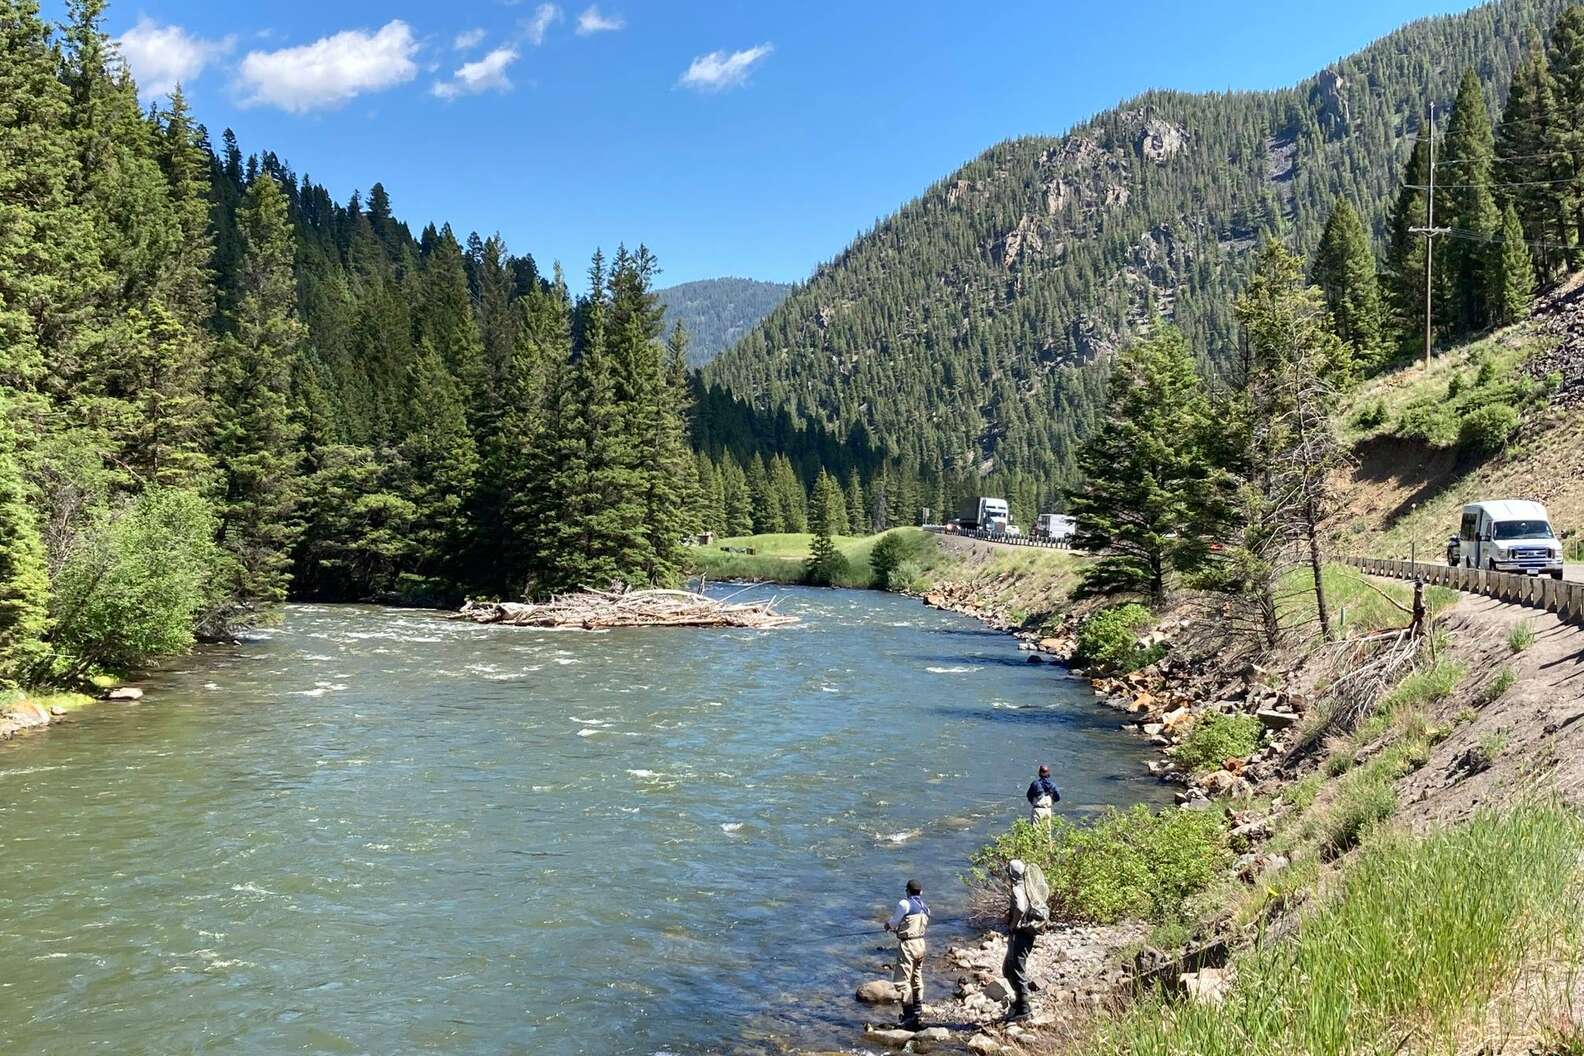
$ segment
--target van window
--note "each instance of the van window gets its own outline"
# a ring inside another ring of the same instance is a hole
[[[1464,514],[1462,519],[1461,528],[1461,539],[1473,541],[1476,537],[1476,530],[1478,519],[1478,513],[1470,511]]]
[[[1545,520],[1510,520],[1495,522],[1493,528],[1493,539],[1500,540],[1527,539],[1529,538],[1546,539],[1553,538],[1552,528]]]

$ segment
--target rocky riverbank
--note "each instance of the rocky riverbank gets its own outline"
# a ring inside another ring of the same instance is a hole
[[[0,743],[15,736],[47,727],[62,720],[94,701],[85,694],[62,693],[41,697],[23,696],[9,700],[0,700]],[[132,704],[142,698],[142,690],[131,687],[118,687],[103,692],[98,699]]]
[[[1031,997],[1033,1016],[1019,1024],[1002,1023],[1011,997],[1000,971],[1006,948],[1006,936],[990,933],[978,940],[947,946],[939,956],[932,955],[926,973],[926,991],[937,996],[945,985],[952,987],[947,998],[926,1003],[923,1012],[924,1030],[901,1030],[880,1019],[866,1028],[861,1039],[869,1048],[920,1052],[991,1054],[1012,1053],[1073,1039],[1098,1009],[1111,1005],[1133,984],[1132,974],[1122,964],[1128,952],[1141,946],[1148,929],[1142,924],[1054,927],[1043,933],[1029,959],[1030,974],[1040,987]],[[877,979],[859,987],[858,999],[888,1013],[896,1010],[894,985]]]

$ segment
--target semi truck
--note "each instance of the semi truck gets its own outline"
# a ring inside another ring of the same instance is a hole
[[[995,497],[972,497],[963,503],[957,522],[960,529],[964,531],[984,531],[996,534],[1005,534],[1010,523],[1008,502],[1004,499]]]

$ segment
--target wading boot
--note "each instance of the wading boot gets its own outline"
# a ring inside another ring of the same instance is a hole
[[[917,1031],[921,1029],[921,1006],[916,1003],[903,1006],[899,1023],[899,1027],[904,1030]]]
[[[1025,1001],[1015,1002],[1004,1022],[1008,1023],[1014,1023],[1026,1021],[1032,1017],[1032,1011],[1030,1005]]]

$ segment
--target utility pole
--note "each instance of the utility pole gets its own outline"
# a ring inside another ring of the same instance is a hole
[[[1433,239],[1438,234],[1450,233],[1450,229],[1436,229],[1434,225],[1435,161],[1435,104],[1433,100],[1429,103],[1429,151],[1429,171],[1427,201],[1427,226],[1410,229],[1411,233],[1422,233],[1426,235],[1425,294],[1425,320],[1424,363],[1426,371],[1430,368],[1433,347],[1432,311],[1433,301]]]

